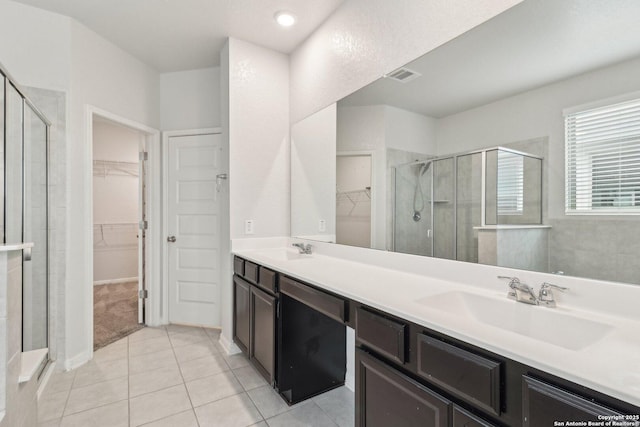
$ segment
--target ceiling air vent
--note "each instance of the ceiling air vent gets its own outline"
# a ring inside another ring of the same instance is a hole
[[[417,72],[404,67],[398,69],[393,71],[385,76],[385,77],[404,83],[406,83],[417,78],[421,76],[421,74]]]

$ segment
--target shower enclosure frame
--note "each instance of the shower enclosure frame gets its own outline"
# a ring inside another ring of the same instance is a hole
[[[4,91],[3,105],[5,117],[3,145],[4,185],[2,197],[6,198],[6,175],[7,167],[6,150],[7,146],[6,129],[6,113],[8,105],[8,99],[7,95],[9,88],[13,88],[21,98],[21,145],[22,167],[22,220],[21,239],[24,243],[25,233],[25,225],[27,217],[28,201],[26,196],[27,174],[28,170],[25,157],[25,136],[27,132],[27,123],[26,119],[27,107],[44,124],[45,164],[44,185],[45,189],[44,200],[44,212],[46,232],[44,253],[45,257],[45,287],[44,292],[46,303],[44,308],[45,330],[45,336],[46,342],[43,348],[47,348],[47,353],[42,363],[36,371],[38,379],[42,376],[51,360],[51,322],[50,315],[51,311],[50,286],[50,260],[49,254],[51,225],[50,220],[50,193],[50,146],[51,122],[29,98],[27,94],[0,62],[0,74],[4,79],[3,91]],[[0,244],[6,243],[6,199],[2,211],[3,233]],[[26,262],[31,262],[31,249],[23,251],[22,266]],[[22,306],[24,307],[24,273],[22,279]],[[21,351],[24,351],[24,331],[22,327],[21,342]],[[24,327],[24,310],[23,308],[21,321]]]
[[[392,211],[391,225],[392,229],[391,234],[390,251],[396,252],[396,202],[397,168],[405,166],[412,166],[431,163],[432,165],[429,171],[431,175],[430,190],[431,195],[429,204],[431,211],[430,219],[431,241],[430,245],[431,252],[430,256],[434,257],[435,247],[434,211],[435,205],[435,200],[434,196],[435,188],[435,162],[442,160],[453,159],[453,189],[452,198],[454,218],[453,223],[453,259],[457,261],[458,255],[458,247],[457,243],[458,235],[458,199],[457,195],[458,189],[458,159],[464,156],[477,154],[481,154],[481,187],[480,210],[481,212],[480,227],[485,227],[489,225],[486,222],[486,202],[487,160],[486,156],[488,151],[498,150],[540,160],[540,174],[541,178],[540,187],[541,202],[540,205],[540,212],[541,224],[543,221],[543,166],[544,158],[540,156],[502,146],[494,146],[486,148],[455,153],[418,160],[401,164],[391,167],[391,185],[393,189],[391,197],[391,202],[393,207]]]

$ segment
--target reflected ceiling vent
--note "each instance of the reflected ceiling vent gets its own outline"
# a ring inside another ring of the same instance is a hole
[[[421,74],[405,67],[403,67],[389,73],[383,77],[391,79],[404,83],[406,83],[415,79],[421,76]]]

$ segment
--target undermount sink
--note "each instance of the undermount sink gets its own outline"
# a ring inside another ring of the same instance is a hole
[[[529,305],[510,300],[506,298],[500,299],[462,291],[453,291],[418,299],[416,303],[437,310],[446,312],[459,318],[466,318],[471,322],[477,322],[571,350],[580,350],[599,341],[613,329],[611,325],[559,312],[555,309]]]
[[[256,254],[278,261],[289,261],[309,259],[313,258],[313,254],[303,254],[299,253],[297,249],[279,248],[271,248],[269,249],[263,249],[255,251]]]

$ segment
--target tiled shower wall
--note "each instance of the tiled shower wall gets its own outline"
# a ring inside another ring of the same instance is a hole
[[[609,217],[595,216],[590,217],[568,216],[562,219],[549,219],[551,227],[549,240],[550,268],[552,272],[562,271],[566,275],[637,284],[640,283],[640,273],[637,262],[640,251],[640,229],[637,225],[638,218],[634,216],[623,218],[613,219]]]
[[[66,94],[62,92],[35,88],[24,88],[27,94],[31,100],[47,118],[51,122],[49,148],[49,294],[49,333],[50,338],[49,347],[50,357],[54,360],[65,360],[65,339],[65,303],[66,251],[66,235],[67,231],[66,218],[66,139],[67,135],[66,116]]]

